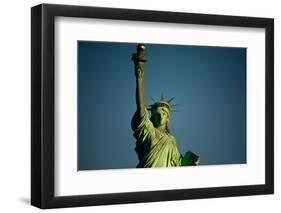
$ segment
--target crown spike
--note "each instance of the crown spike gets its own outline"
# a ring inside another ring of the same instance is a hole
[[[170,107],[180,106],[180,104],[173,104],[169,106],[172,106]]]
[[[175,99],[175,97],[173,97],[167,101],[169,103]]]
[[[156,102],[154,98],[152,96],[151,98],[152,102],[155,103]]]
[[[161,97],[160,101],[164,101],[164,95],[162,91],[161,96]]]

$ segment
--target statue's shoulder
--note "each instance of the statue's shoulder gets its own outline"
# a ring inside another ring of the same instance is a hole
[[[172,134],[168,133],[169,138],[173,140],[177,140],[176,139]]]

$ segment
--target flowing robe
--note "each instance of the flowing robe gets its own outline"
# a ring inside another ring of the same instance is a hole
[[[170,167],[181,166],[182,155],[180,153],[177,146],[175,137],[168,133],[164,133],[155,128],[153,124],[149,118],[149,113],[145,108],[145,112],[143,116],[139,118],[138,114],[136,112],[134,115],[131,122],[131,126],[134,132],[134,136],[137,140],[135,150],[138,154],[139,162],[136,168],[155,167]]]

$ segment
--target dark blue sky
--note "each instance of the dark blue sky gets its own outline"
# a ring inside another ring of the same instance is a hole
[[[145,65],[145,94],[146,104],[151,104],[151,97],[158,100],[163,91],[165,99],[176,96],[173,102],[181,105],[177,108],[181,111],[172,113],[170,119],[170,128],[172,133],[176,138],[179,149],[183,155],[188,149],[200,156],[200,165],[246,163],[246,48],[207,47],[195,46],[146,44],[146,51],[149,60]],[[137,156],[134,150],[135,146],[135,141],[130,125],[131,119],[136,109],[135,96],[135,84],[134,67],[131,58],[131,54],[136,51],[136,44],[130,43],[96,42],[78,41],[78,158],[78,170],[126,168],[135,168],[138,162]]]

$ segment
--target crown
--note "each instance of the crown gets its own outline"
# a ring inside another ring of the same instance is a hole
[[[164,96],[162,92],[161,97],[159,101],[155,101],[155,99],[153,98],[151,98],[153,102],[150,106],[150,108],[146,108],[151,111],[151,110],[156,108],[159,107],[164,107],[168,109],[170,113],[171,112],[178,112],[178,110],[175,110],[174,107],[180,105],[178,104],[170,104],[175,98],[176,97],[170,98],[170,99],[166,101],[164,100]]]

